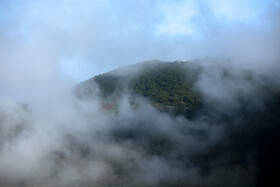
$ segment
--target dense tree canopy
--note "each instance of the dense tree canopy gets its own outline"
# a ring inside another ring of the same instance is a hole
[[[194,76],[194,72],[190,72],[187,68],[188,62],[166,62],[156,63],[151,62],[147,63],[138,64],[139,68],[135,73],[131,73],[129,69],[120,74],[121,73],[112,72],[106,73],[96,76],[86,82],[94,81],[99,86],[100,96],[105,99],[110,99],[114,102],[124,94],[128,94],[132,96],[138,95],[148,99],[155,107],[161,110],[172,112],[177,114],[190,115],[195,111],[199,109],[201,105],[201,100],[199,94],[192,90]]]

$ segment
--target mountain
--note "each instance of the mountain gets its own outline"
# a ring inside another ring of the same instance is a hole
[[[109,102],[116,102],[122,96],[127,95],[131,97],[132,99],[137,96],[143,97],[149,100],[153,106],[160,110],[171,112],[177,114],[182,114],[187,116],[191,116],[201,108],[201,98],[198,92],[193,89],[193,84],[197,76],[197,71],[190,71],[189,67],[191,62],[164,62],[154,60],[156,61],[149,61],[127,66],[102,74],[95,76],[88,80],[79,84],[76,88],[77,95],[88,98],[97,96]],[[97,86],[100,89],[96,89]]]
[[[102,101],[105,109],[118,111],[118,104],[123,96],[128,97],[131,105],[137,107],[139,101],[147,100],[154,107],[164,113],[149,113],[149,109],[136,110],[127,116],[117,117],[113,120],[113,128],[109,130],[110,138],[120,144],[129,142],[135,148],[140,148],[147,155],[169,161],[177,168],[182,168],[187,171],[191,168],[195,168],[197,173],[197,181],[187,181],[174,185],[174,181],[169,185],[160,184],[159,186],[193,186],[188,184],[193,183],[199,186],[271,186],[266,184],[279,183],[277,172],[280,166],[280,152],[278,148],[280,141],[280,117],[280,100],[279,83],[274,77],[266,73],[261,74],[247,69],[240,68],[227,59],[208,58],[204,59],[182,62],[171,62],[149,61],[122,67],[106,73],[95,76],[75,86],[75,94],[82,99],[97,99]],[[125,164],[117,167],[117,171],[127,171]],[[187,118],[172,118],[177,115],[182,115]],[[165,131],[166,126],[171,127]],[[162,178],[161,182],[165,182]]]

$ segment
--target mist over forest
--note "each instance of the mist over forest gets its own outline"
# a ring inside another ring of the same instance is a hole
[[[280,165],[280,126],[280,79],[279,2],[275,0],[262,1],[222,1],[218,0],[196,1],[189,0],[169,1],[112,1],[108,0],[88,1],[63,0],[55,1],[16,0],[12,2],[7,0],[1,0],[0,8],[0,186],[44,186],[113,186],[232,187],[279,186],[278,172]]]

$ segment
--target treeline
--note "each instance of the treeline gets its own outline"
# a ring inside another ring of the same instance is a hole
[[[109,73],[102,74],[94,77],[94,81],[98,84],[100,92],[100,97],[108,99],[116,99],[124,94],[137,95],[144,97],[150,100],[155,107],[161,110],[172,112],[176,114],[191,115],[201,107],[201,99],[198,93],[192,90],[193,80],[193,74],[186,69],[187,62],[163,62],[156,65],[145,64],[141,71],[136,73],[136,75],[117,74]]]

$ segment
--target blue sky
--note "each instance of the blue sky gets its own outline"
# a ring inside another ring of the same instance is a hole
[[[273,0],[146,0],[40,0],[1,0],[0,5],[0,86],[5,89],[0,94],[9,95],[17,93],[19,88],[26,90],[43,85],[50,89],[66,82],[70,85],[126,64],[130,64],[152,59],[167,60],[187,60],[209,56],[222,56],[247,61],[278,60],[279,43],[279,0]]]

